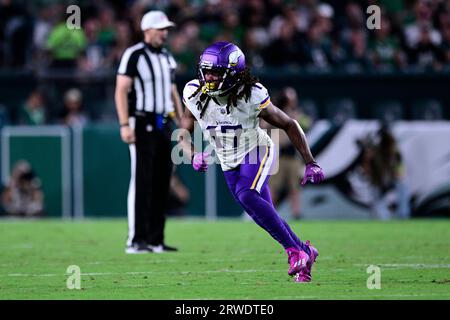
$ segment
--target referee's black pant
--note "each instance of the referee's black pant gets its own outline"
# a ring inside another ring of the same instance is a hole
[[[136,140],[135,144],[130,144],[131,176],[128,197],[128,236],[127,245],[130,246],[136,243],[144,243],[156,246],[164,243],[164,232],[171,176],[172,172],[171,147],[171,132],[168,123],[158,129],[155,122],[146,117],[140,117],[130,118],[130,125],[134,125]],[[172,121],[167,118],[167,122]]]

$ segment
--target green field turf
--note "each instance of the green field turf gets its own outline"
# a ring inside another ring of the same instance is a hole
[[[253,223],[236,220],[209,222],[202,220],[169,220],[166,228],[167,244],[177,246],[182,250],[177,253],[126,255],[124,251],[126,219],[112,220],[90,220],[79,222],[55,220],[29,221],[0,220],[0,299],[235,299],[450,299],[450,224],[448,220],[428,220],[383,222],[367,221],[362,222],[304,221],[292,222],[293,229],[305,240],[310,239],[319,250],[320,255],[313,269],[313,282],[306,284],[294,283],[287,273],[287,259],[281,247]],[[81,290],[69,290],[66,285],[67,277],[66,270],[69,265],[78,265],[81,270]],[[367,265],[378,265],[381,269],[381,289],[367,290]]]

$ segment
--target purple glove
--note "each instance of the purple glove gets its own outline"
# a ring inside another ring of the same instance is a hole
[[[195,153],[192,160],[192,165],[195,170],[201,172],[203,172],[207,171],[208,166],[207,161],[208,156],[209,158],[209,154],[207,153]]]
[[[319,183],[323,181],[325,177],[322,169],[318,164],[313,162],[306,165],[304,176],[301,182],[302,185],[304,185],[309,181],[314,184],[315,183]]]

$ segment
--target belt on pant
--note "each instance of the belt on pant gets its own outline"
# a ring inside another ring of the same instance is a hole
[[[154,128],[158,129],[162,129],[167,126],[167,125],[171,119],[170,115],[147,112],[137,111],[133,115],[137,118],[145,119],[143,120],[148,124],[152,125]]]

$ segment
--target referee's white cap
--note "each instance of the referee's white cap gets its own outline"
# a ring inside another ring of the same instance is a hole
[[[141,21],[141,30],[144,31],[148,29],[164,29],[170,27],[174,27],[175,25],[176,24],[171,21],[170,21],[164,12],[156,10],[152,11],[150,11],[146,13],[143,17]]]

